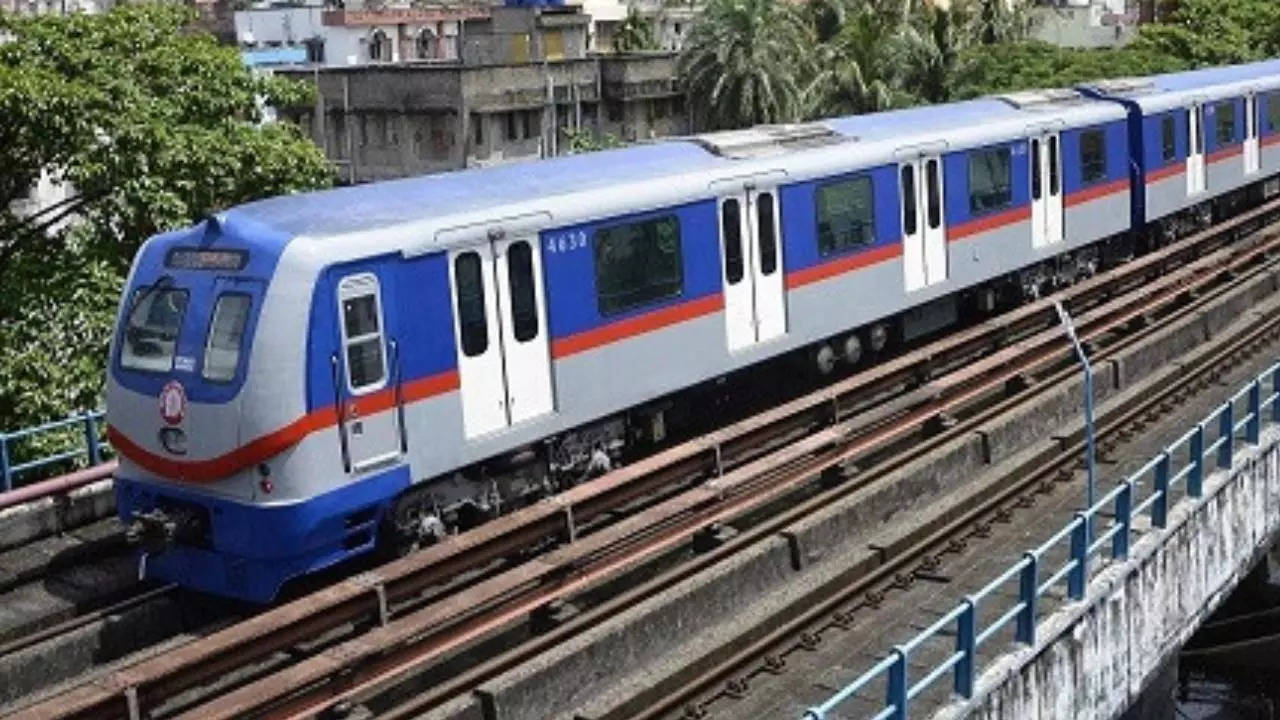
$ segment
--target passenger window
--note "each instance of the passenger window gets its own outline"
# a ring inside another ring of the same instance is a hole
[[[915,180],[915,167],[911,165],[904,165],[901,169],[901,190],[903,210],[903,229],[904,235],[914,235],[918,228],[917,195]]]
[[[140,289],[135,293],[131,310],[127,318],[123,335],[120,361],[123,368],[150,372],[167,372],[172,370],[177,339],[180,332],[188,300],[187,290],[152,287]]]
[[[820,254],[825,256],[872,244],[874,240],[873,189],[871,179],[867,175],[829,183],[819,186],[816,192],[817,241]]]
[[[216,303],[206,342],[201,375],[206,379],[217,382],[227,382],[234,379],[238,366],[244,332],[247,322],[251,300],[250,296],[239,293],[221,295]]]
[[[1105,179],[1107,175],[1105,134],[1101,129],[1082,132],[1080,136],[1080,150],[1081,178],[1083,184],[1091,184]]]
[[[1031,176],[1031,194],[1033,200],[1040,200],[1042,196],[1041,161],[1041,148],[1039,140],[1032,139],[1030,146],[1031,166],[1030,172]]]
[[[1059,149],[1059,137],[1056,135],[1049,137],[1049,173],[1050,177],[1049,188],[1049,194],[1055,197],[1060,194],[1060,172]]]
[[[1012,206],[1011,159],[1010,148],[1005,147],[988,150],[975,150],[970,153],[968,173],[970,197],[970,210],[975,216]]]
[[[681,295],[683,288],[683,270],[679,222],[673,214],[663,217],[596,230],[593,240],[598,309],[602,315],[614,315],[638,307]]]
[[[539,332],[539,323],[531,245],[525,241],[516,241],[509,246],[507,255],[508,279],[511,295],[511,306],[513,333],[517,342],[526,342],[538,336]]]
[[[721,207],[721,220],[726,281],[730,285],[735,285],[742,280],[744,273],[743,253],[741,239],[741,228],[740,207],[738,199],[731,198],[724,201]]]
[[[770,276],[777,270],[777,249],[774,198],[771,193],[761,193],[757,198],[757,222],[759,237],[759,247],[761,262],[761,275]]]
[[[941,204],[938,160],[931,160],[926,163],[926,178],[927,182],[926,191],[928,206],[928,220],[930,229],[938,229],[941,224]]]
[[[1267,129],[1272,132],[1280,131],[1280,92],[1274,92],[1267,95],[1265,99],[1267,108]]]
[[[1235,142],[1235,105],[1233,101],[1226,101],[1215,106],[1216,118],[1216,138],[1219,145],[1226,145]]]
[[[1163,117],[1161,122],[1162,132],[1162,157],[1163,161],[1167,162],[1175,159],[1177,154],[1175,139],[1176,135],[1175,120],[1174,116],[1170,114]]]
[[[473,357],[483,354],[488,346],[487,318],[481,260],[475,251],[460,253],[455,259],[454,278],[460,341],[464,356]]]
[[[365,274],[345,278],[339,286],[342,314],[342,331],[347,371],[348,384],[352,392],[359,392],[382,384],[386,377],[378,281],[372,274]]]

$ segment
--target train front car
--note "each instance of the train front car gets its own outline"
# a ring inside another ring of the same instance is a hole
[[[111,353],[107,387],[108,434],[121,459],[115,480],[117,511],[139,544],[140,575],[216,594],[260,602],[272,600],[285,580],[336,562],[351,554],[350,531],[364,532],[362,544],[371,545],[371,530],[344,526],[343,516],[325,510],[337,500],[314,485],[323,475],[309,471],[313,465],[340,453],[323,442],[325,416],[306,413],[308,322],[317,272],[303,253],[288,253],[288,237],[231,214],[150,239],[138,252],[122,302]]]

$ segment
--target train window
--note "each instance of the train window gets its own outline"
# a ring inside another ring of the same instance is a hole
[[[1049,192],[1050,196],[1058,196],[1060,192],[1060,172],[1059,149],[1059,137],[1055,134],[1049,138]]]
[[[613,315],[648,304],[680,295],[683,289],[683,268],[679,222],[673,214],[661,217],[596,230],[593,240],[598,309],[602,315]]]
[[[1217,143],[1221,145],[1229,144],[1235,141],[1235,106],[1233,101],[1226,101],[1215,106],[1215,132]]]
[[[342,317],[342,333],[346,362],[348,385],[353,393],[380,385],[385,379],[386,373],[378,281],[371,273],[344,278],[339,287]]]
[[[539,333],[539,323],[531,245],[525,241],[516,241],[509,246],[507,258],[508,278],[511,295],[511,307],[513,331],[515,338],[518,342],[526,342],[536,337]]]
[[[459,331],[463,354],[467,357],[474,357],[484,353],[488,346],[487,318],[481,260],[475,251],[460,253],[455,259],[454,277]]]
[[[1104,131],[1099,129],[1086,131],[1080,133],[1080,148],[1081,180],[1083,184],[1091,184],[1105,179],[1107,175],[1106,158],[1106,147]]]
[[[820,255],[825,256],[872,244],[874,236],[873,187],[869,176],[861,176],[833,182],[819,186],[816,192],[817,215],[817,239]]]
[[[901,191],[903,211],[903,234],[909,236],[914,235],[918,228],[917,194],[915,180],[915,165],[904,165],[901,169]]]
[[[742,280],[744,274],[743,251],[741,240],[741,228],[740,205],[739,200],[735,198],[725,199],[721,206],[721,214],[722,234],[726,281],[730,285],[735,285]]]
[[[207,336],[202,368],[202,376],[206,379],[217,382],[227,382],[234,379],[238,366],[243,336],[249,314],[251,300],[250,296],[240,293],[221,294],[216,303]]]
[[[771,193],[760,193],[757,198],[757,227],[760,257],[760,271],[763,276],[770,276],[777,270],[777,249],[774,198]]]
[[[140,289],[135,293],[122,337],[120,363],[123,368],[151,372],[169,372],[172,368],[176,345],[188,301],[188,294],[186,290],[154,286]]]
[[[939,167],[938,160],[931,159],[926,162],[926,191],[928,206],[928,223],[930,229],[938,229],[941,224],[941,205]]]
[[[1272,132],[1280,131],[1280,92],[1274,92],[1267,95],[1265,99],[1267,110],[1267,129]]]
[[[1012,206],[1011,152],[1008,147],[972,151],[969,155],[969,171],[970,211],[976,215]]]
[[[1030,144],[1031,182],[1031,195],[1033,200],[1040,200],[1042,196],[1041,157],[1041,148],[1039,139],[1032,139]]]
[[[1176,139],[1175,117],[1171,114],[1163,117],[1161,121],[1162,135],[1162,159],[1166,162],[1170,161],[1176,158]]]

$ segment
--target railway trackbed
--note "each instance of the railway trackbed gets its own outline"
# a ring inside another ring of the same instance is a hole
[[[726,559],[803,518],[941,446],[957,433],[1010,411],[1071,373],[1051,302],[1047,299],[961,332],[831,386],[668,450],[417,553],[163,653],[97,677],[17,711],[15,717],[224,717],[313,715],[340,707],[376,706],[393,717],[415,716],[468,694],[482,684]],[[1203,307],[1212,292],[1252,287],[1271,272],[1265,254],[1280,249],[1278,234],[1230,245],[1229,237],[1275,213],[1280,203],[1272,203],[1197,236],[1082,283],[1059,295],[1075,312],[1080,335],[1106,354],[1131,346],[1162,323]],[[502,567],[501,560],[558,533],[568,542],[515,567]],[[663,489],[679,488],[632,514],[625,508]],[[427,693],[419,693],[412,678],[434,668]],[[587,608],[572,618],[560,612],[569,599]],[[714,532],[733,521],[742,526],[733,539]],[[469,584],[441,589],[443,583],[473,573]],[[691,539],[706,551],[690,553]],[[528,631],[530,616],[542,627]]]

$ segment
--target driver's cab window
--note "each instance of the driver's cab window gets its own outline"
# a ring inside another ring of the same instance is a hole
[[[367,273],[344,278],[339,285],[339,299],[343,349],[349,390],[356,394],[372,391],[382,386],[386,380],[387,372],[385,357],[383,318],[377,277],[372,274]]]
[[[120,356],[120,365],[126,369],[153,372],[168,372],[172,370],[176,346],[188,300],[188,292],[182,289],[157,287],[140,288],[135,294],[125,323]]]

